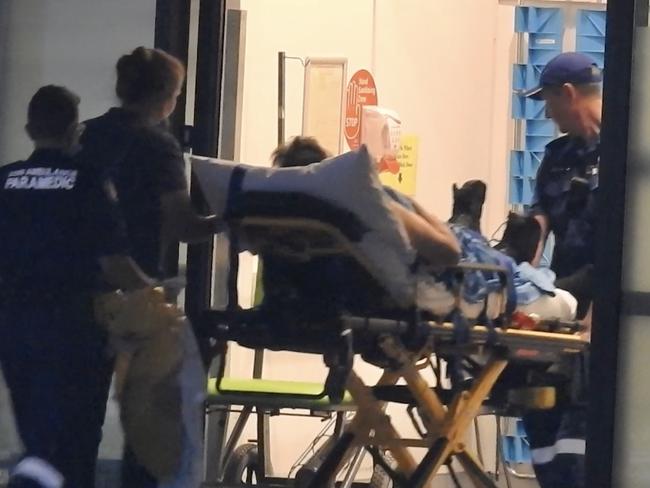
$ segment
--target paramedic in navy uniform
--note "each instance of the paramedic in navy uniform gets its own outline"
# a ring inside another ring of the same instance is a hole
[[[196,242],[209,239],[219,230],[220,222],[215,216],[201,216],[194,211],[189,198],[183,155],[179,143],[165,128],[167,119],[173,111],[184,81],[185,69],[179,60],[161,50],[139,47],[118,59],[116,92],[122,106],[113,108],[103,115],[85,123],[86,129],[82,138],[82,159],[96,166],[98,172],[106,172],[115,183],[120,204],[125,220],[133,257],[145,272],[151,276],[162,279],[170,276],[171,270],[165,269],[166,253],[178,242]],[[157,481],[136,463],[131,451],[126,446],[122,474],[123,488],[156,486]]]
[[[539,86],[526,95],[546,102],[546,115],[553,120],[564,135],[548,144],[542,163],[538,172],[532,211],[540,223],[543,231],[543,240],[551,230],[556,237],[551,267],[557,276],[556,285],[575,294],[579,301],[578,318],[584,317],[591,305],[592,289],[591,270],[594,260],[596,213],[602,97],[602,72],[590,57],[578,53],[563,53],[551,60],[541,73]],[[543,487],[561,488],[565,487],[580,488],[584,486],[585,416],[581,409],[560,407],[546,412],[534,412],[525,416],[524,421],[531,445],[533,462],[539,483]]]
[[[9,488],[93,488],[96,459],[112,370],[112,363],[104,330],[94,321],[93,295],[110,284],[127,289],[147,286],[149,281],[126,255],[126,236],[109,183],[101,181],[73,157],[81,127],[78,123],[78,97],[63,87],[47,86],[38,90],[29,103],[27,131],[36,148],[29,159],[0,167],[0,332],[0,360],[11,395],[18,431],[25,449],[24,456],[14,469],[9,482]]]

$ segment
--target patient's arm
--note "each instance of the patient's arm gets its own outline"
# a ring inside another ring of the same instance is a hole
[[[189,243],[195,243],[205,241],[212,237],[216,233],[221,230],[223,226],[223,222],[214,215],[206,216],[199,215],[194,209],[191,202],[188,194],[184,191],[165,193],[161,198],[162,217],[163,221],[162,226],[162,234],[165,242],[174,242],[179,241]]]
[[[417,212],[413,212],[400,205],[391,201],[391,210],[403,223],[412,245],[419,254],[431,265],[435,267],[443,267],[456,265],[460,257],[460,245],[451,231],[444,223],[414,203]]]

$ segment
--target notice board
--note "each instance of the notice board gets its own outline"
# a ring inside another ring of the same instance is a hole
[[[344,100],[347,62],[346,58],[307,58],[305,64],[302,135],[316,138],[321,145],[332,155],[340,154],[341,150]]]

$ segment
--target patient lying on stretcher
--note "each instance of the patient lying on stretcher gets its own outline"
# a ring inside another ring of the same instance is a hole
[[[448,310],[456,299],[447,292],[436,270],[456,264],[461,256],[464,261],[498,265],[511,270],[514,286],[511,290],[510,300],[525,314],[533,314],[546,319],[573,320],[575,316],[575,301],[571,295],[554,287],[552,277],[544,272],[535,270],[522,259],[522,245],[511,247],[510,256],[491,249],[480,233],[480,217],[485,195],[485,185],[481,182],[472,182],[460,189],[454,187],[454,212],[449,226],[427,212],[413,200],[389,188],[383,188],[391,200],[390,210],[403,224],[411,244],[434,275],[420,276],[420,280],[428,281],[428,286],[419,287],[417,304],[427,310]],[[273,166],[278,167],[305,166],[321,161],[327,157],[325,150],[312,138],[297,137],[288,144],[279,147],[273,154]],[[491,287],[499,289],[502,285],[495,276],[476,272],[469,280],[470,284],[464,291],[465,300],[463,311],[468,318],[475,319],[480,315]],[[275,279],[288,271],[280,269],[282,264],[273,261],[266,263],[269,279]],[[283,289],[275,283],[267,283],[266,289]],[[311,276],[308,282],[303,285],[310,288],[314,280]],[[318,285],[311,292],[318,293]]]
[[[458,241],[447,225],[411,200],[388,188],[384,188],[391,198],[390,209],[393,213],[403,224],[411,244],[420,256],[430,265],[435,268],[442,268],[454,265],[459,261],[461,250]],[[328,157],[327,153],[313,137],[296,137],[289,143],[278,147],[272,155],[274,167],[286,167],[305,166],[322,161]]]

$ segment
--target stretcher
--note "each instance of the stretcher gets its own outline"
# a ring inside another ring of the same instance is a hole
[[[234,284],[230,289],[230,304],[226,310],[207,310],[203,318],[203,327],[224,349],[227,341],[234,341],[245,347],[322,354],[329,371],[322,390],[297,395],[305,401],[318,401],[327,397],[330,404],[353,401],[354,416],[331,446],[316,474],[307,486],[318,488],[331,486],[342,468],[354,460],[360,448],[368,449],[376,464],[386,472],[396,487],[427,487],[443,465],[451,468],[452,458],[457,460],[475,487],[497,487],[465,443],[468,429],[478,414],[487,406],[495,412],[510,413],[530,408],[552,408],[558,401],[571,401],[544,377],[546,368],[556,361],[579,357],[589,345],[576,334],[577,324],[541,322],[542,331],[510,329],[507,315],[484,325],[470,324],[460,337],[457,324],[443,317],[424,314],[414,308],[396,310],[389,307],[385,314],[379,314],[375,306],[369,314],[358,310],[340,310],[336,313],[313,314],[307,322],[304,315],[292,323],[283,312],[279,318],[263,308],[240,309]],[[231,285],[236,283],[238,246],[244,240],[248,249],[263,256],[277,256],[300,265],[315,257],[345,256],[366,270],[365,258],[341,231],[333,225],[305,218],[248,215],[229,221]],[[277,391],[254,391],[233,387],[225,377],[221,367],[211,385],[213,393],[240,403],[268,402],[271,397],[281,405],[283,398],[297,398]],[[384,410],[388,402],[406,403],[420,438],[402,439]],[[382,378],[374,385],[366,385],[351,367],[354,354],[384,368]],[[442,388],[440,363],[444,360],[451,366],[451,388]],[[432,385],[423,378],[423,369],[433,369],[438,380]],[[427,454],[417,462],[409,448],[424,448]],[[475,269],[479,266],[458,268],[459,274]]]

